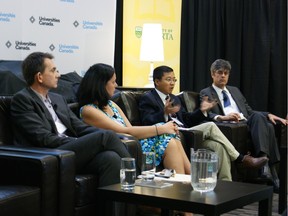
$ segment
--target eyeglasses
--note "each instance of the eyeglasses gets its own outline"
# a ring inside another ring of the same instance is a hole
[[[230,74],[230,71],[224,70],[225,71],[221,70],[216,70],[215,73],[217,73],[219,75],[223,75],[224,74],[226,76]]]
[[[176,83],[177,81],[177,79],[173,78],[175,79],[169,78],[165,78],[167,79],[163,79],[169,83],[173,83],[172,82]]]

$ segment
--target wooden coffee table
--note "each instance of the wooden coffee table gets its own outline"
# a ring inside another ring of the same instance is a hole
[[[273,186],[254,184],[238,182],[218,181],[216,187],[213,192],[203,193],[193,191],[192,186],[188,183],[173,183],[172,187],[157,189],[145,187],[135,186],[135,190],[132,192],[128,192],[122,191],[119,184],[103,187],[97,189],[97,195],[99,199],[99,203],[102,211],[100,215],[112,215],[112,209],[113,201],[116,201],[126,203],[154,206],[162,209],[161,215],[171,215],[171,210],[176,210],[196,213],[199,214],[215,216],[219,215],[255,202],[259,202],[258,216],[270,216],[272,212],[272,208]]]

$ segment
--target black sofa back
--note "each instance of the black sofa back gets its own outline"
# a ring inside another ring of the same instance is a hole
[[[139,100],[145,91],[120,91],[113,96],[112,99],[122,110],[126,116],[129,120],[132,125],[137,126],[141,126],[141,122],[140,115],[138,107]]]
[[[0,96],[0,145],[7,144],[12,144],[13,142],[13,131],[10,122],[10,104],[11,102],[12,96]]]

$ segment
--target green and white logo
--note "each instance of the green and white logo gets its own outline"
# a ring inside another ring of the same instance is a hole
[[[142,34],[142,27],[140,26],[136,26],[135,29],[135,34],[137,38],[141,38]]]

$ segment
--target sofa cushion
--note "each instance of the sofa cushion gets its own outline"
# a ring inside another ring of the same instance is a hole
[[[0,188],[0,215],[11,216],[21,215],[22,216],[40,216],[40,189],[36,187],[25,186],[15,185],[1,185]]]

